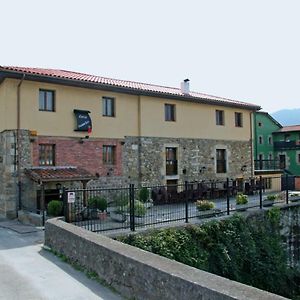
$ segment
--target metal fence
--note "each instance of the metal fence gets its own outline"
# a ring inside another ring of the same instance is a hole
[[[137,186],[131,184],[127,187],[121,188],[108,188],[63,190],[64,212],[66,221],[95,232],[128,229],[134,232],[137,227],[149,227],[164,224],[180,222],[193,222],[200,218],[205,218],[227,214],[228,215],[234,211],[243,210],[254,207],[261,208],[275,204],[286,203],[300,199],[300,192],[290,191],[288,184],[282,185],[282,177],[269,177],[265,178],[259,177],[246,179],[217,181],[186,182],[182,184],[173,185]],[[247,203],[242,205],[237,204],[237,195],[246,195]],[[285,182],[290,182],[285,177]]]

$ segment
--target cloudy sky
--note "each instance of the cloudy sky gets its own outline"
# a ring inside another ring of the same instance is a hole
[[[187,0],[183,1],[171,0],[81,0],[53,0],[49,1],[31,0],[10,0],[1,2],[0,65],[9,65],[56,68],[109,77],[179,87],[181,81],[186,78],[191,79],[191,90],[254,103],[262,106],[265,111],[273,112],[285,108],[300,108],[300,90],[299,86],[300,48],[299,36],[300,22],[300,1],[294,0],[205,0]]]

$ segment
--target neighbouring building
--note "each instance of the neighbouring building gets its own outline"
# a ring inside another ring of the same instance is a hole
[[[185,79],[180,88],[174,88],[107,78],[60,70],[16,67],[0,67],[0,215],[15,216],[18,209],[25,207],[30,208],[40,208],[41,195],[49,200],[54,198],[61,186],[71,187],[79,184],[91,186],[124,186],[131,182],[138,184],[168,184],[205,179],[241,178],[254,175],[252,145],[252,131],[253,113],[261,108],[256,105],[189,91],[189,81]]]

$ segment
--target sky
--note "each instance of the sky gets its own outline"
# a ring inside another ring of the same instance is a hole
[[[191,90],[208,94],[257,104],[270,113],[287,108],[300,108],[300,89],[298,85],[300,66],[300,40],[299,36],[300,22],[300,1],[296,0],[205,0],[150,0],[81,0],[25,0],[2,0],[0,7],[0,66],[11,66],[43,67],[68,70],[107,77],[178,87],[183,79],[189,78]]]

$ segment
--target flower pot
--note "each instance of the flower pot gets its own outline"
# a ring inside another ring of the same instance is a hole
[[[267,199],[263,200],[262,204],[264,208],[265,207],[269,207],[273,206],[274,202],[274,200],[270,200]]]
[[[153,203],[151,202],[146,202],[145,201],[144,206],[146,209],[151,209],[149,208],[153,207]]]
[[[294,202],[296,202],[300,200],[300,196],[290,196],[289,199],[289,201]]]
[[[98,212],[98,218],[103,221],[107,219],[107,212]]]
[[[217,216],[221,211],[220,209],[212,209],[208,210],[199,210],[198,217],[201,218],[208,218]]]
[[[248,207],[248,205],[246,204],[236,204],[236,211],[246,211]]]
[[[127,217],[124,213],[122,213],[110,212],[110,215],[111,219],[117,222],[118,222],[122,223],[126,221]]]

